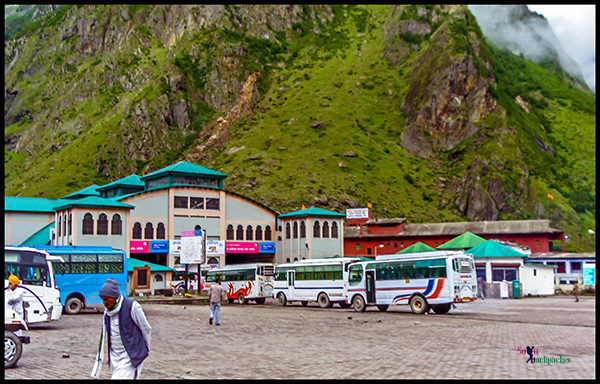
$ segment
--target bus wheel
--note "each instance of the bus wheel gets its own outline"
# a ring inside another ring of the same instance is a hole
[[[83,307],[83,303],[79,298],[75,297],[71,297],[66,301],[64,309],[65,313],[72,315],[77,314],[78,314],[82,311]]]
[[[352,303],[352,305],[356,312],[364,312],[366,309],[366,304],[364,299],[361,295],[357,295],[353,298]]]
[[[389,307],[389,305],[377,305],[377,307],[381,312],[385,312]]]
[[[432,310],[437,314],[444,314],[448,312],[450,312],[449,311],[451,307],[451,303],[445,303],[447,304],[432,305]]]
[[[238,302],[241,304],[247,304],[248,302],[244,295],[241,292],[238,296]]]
[[[258,304],[264,304],[265,302],[265,298],[257,298],[256,300],[255,298],[255,302]]]
[[[423,296],[419,295],[414,295],[410,300],[409,304],[411,309],[413,313],[418,314],[423,314],[429,311],[429,306],[426,300]]]
[[[321,308],[331,308],[333,304],[325,293],[320,293],[317,299],[317,300]]]
[[[282,292],[280,292],[277,296],[278,302],[281,306],[285,306],[287,302],[287,300],[284,293]]]
[[[308,305],[308,301],[301,301],[302,306],[306,307]]]
[[[5,330],[5,368],[11,368],[15,366],[21,356],[22,352],[22,344],[20,340],[13,332]]]

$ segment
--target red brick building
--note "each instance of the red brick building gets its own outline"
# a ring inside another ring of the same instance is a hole
[[[407,224],[405,218],[389,219],[372,219],[369,212],[369,218],[353,219],[347,219],[347,224],[344,230],[344,256],[349,257],[357,256],[368,257],[374,257],[381,254],[390,254],[398,252],[415,243],[421,242],[435,248],[456,237],[466,232],[470,232],[487,240],[491,239],[510,242],[522,247],[528,247],[532,254],[543,252],[564,251],[564,231],[551,228],[549,220],[488,221],[420,224]],[[557,243],[553,241],[560,242],[560,247]]]

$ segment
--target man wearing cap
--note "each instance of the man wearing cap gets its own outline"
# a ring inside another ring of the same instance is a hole
[[[6,292],[6,298],[8,304],[15,313],[15,319],[24,319],[23,306],[23,289],[17,289],[20,282],[17,276],[11,274],[8,279],[9,283],[8,289]],[[18,330],[14,332],[17,336],[22,336],[22,330]]]
[[[112,379],[138,379],[141,373],[143,360],[148,356],[151,338],[151,328],[139,303],[120,294],[116,280],[108,278],[98,294],[103,301],[105,309],[103,319],[103,327],[98,352],[91,376],[98,379],[103,362],[105,341],[107,339],[108,349],[108,357]]]

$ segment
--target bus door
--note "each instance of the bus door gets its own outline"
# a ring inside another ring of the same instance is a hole
[[[365,272],[366,294],[366,299],[368,304],[374,304],[376,300],[375,295],[375,271],[373,270],[366,270]]]
[[[295,271],[293,270],[288,270],[287,273],[287,280],[288,296],[288,300],[292,300],[295,296],[294,285],[295,287]]]

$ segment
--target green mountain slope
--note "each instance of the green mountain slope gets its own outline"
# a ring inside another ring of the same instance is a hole
[[[574,85],[553,60],[536,64],[487,43],[469,9],[456,6],[65,6],[38,24],[34,33],[5,41],[5,195],[57,198],[92,184],[101,185],[133,173],[142,175],[185,158],[229,175],[224,187],[261,202],[283,213],[310,204],[342,212],[346,208],[371,204],[377,217],[405,217],[412,222],[546,218],[569,235],[568,249],[575,251],[593,250],[596,242],[587,229],[595,229],[595,94]]]

